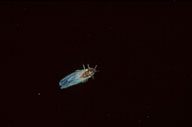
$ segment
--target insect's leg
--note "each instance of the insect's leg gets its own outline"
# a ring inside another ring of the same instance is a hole
[[[90,64],[87,64],[88,68],[90,68],[89,65]]]
[[[84,70],[85,70],[85,65],[84,64],[82,65]]]
[[[96,70],[97,66],[96,64],[94,68],[95,68]]]
[[[92,76],[93,81],[94,80],[94,76]]]

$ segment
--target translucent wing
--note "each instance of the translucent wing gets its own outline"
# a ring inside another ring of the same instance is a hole
[[[78,84],[78,83],[86,81],[87,79],[80,78],[80,75],[84,72],[80,70],[78,70],[72,73],[60,80],[59,84],[61,87],[61,89],[67,88],[74,85]]]

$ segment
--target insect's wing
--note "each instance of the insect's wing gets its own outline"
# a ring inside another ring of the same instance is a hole
[[[64,79],[60,80],[59,84],[61,87],[61,89],[67,88],[73,85],[75,85],[81,82],[83,82],[83,79],[80,78],[81,71],[77,70],[79,71],[76,71],[63,78]]]
[[[61,87],[61,89],[66,88],[72,85],[72,83],[76,78],[77,74],[78,73],[74,72],[69,75],[65,77],[61,80],[60,80],[59,84]],[[74,84],[73,83],[73,85],[74,85]]]

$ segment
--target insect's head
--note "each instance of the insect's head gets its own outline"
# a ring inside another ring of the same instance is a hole
[[[94,74],[98,71],[96,70],[97,64],[94,68],[90,67],[89,66],[88,64],[88,68],[86,70],[87,74],[86,72],[87,76],[88,78],[89,76],[89,78],[94,76]]]
[[[89,67],[89,64],[88,66],[88,70],[90,75],[94,75],[95,72],[97,72],[96,67],[97,69],[97,65],[96,64],[94,68]]]
[[[96,70],[95,68],[88,68],[88,71],[87,69],[89,76],[93,76],[95,74]]]

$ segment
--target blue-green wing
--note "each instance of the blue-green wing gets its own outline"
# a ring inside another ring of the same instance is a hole
[[[59,84],[61,89],[67,88],[71,86],[75,85],[83,81],[83,79],[80,79],[80,74],[79,76],[80,71],[76,71],[68,75],[62,79],[60,80]]]

